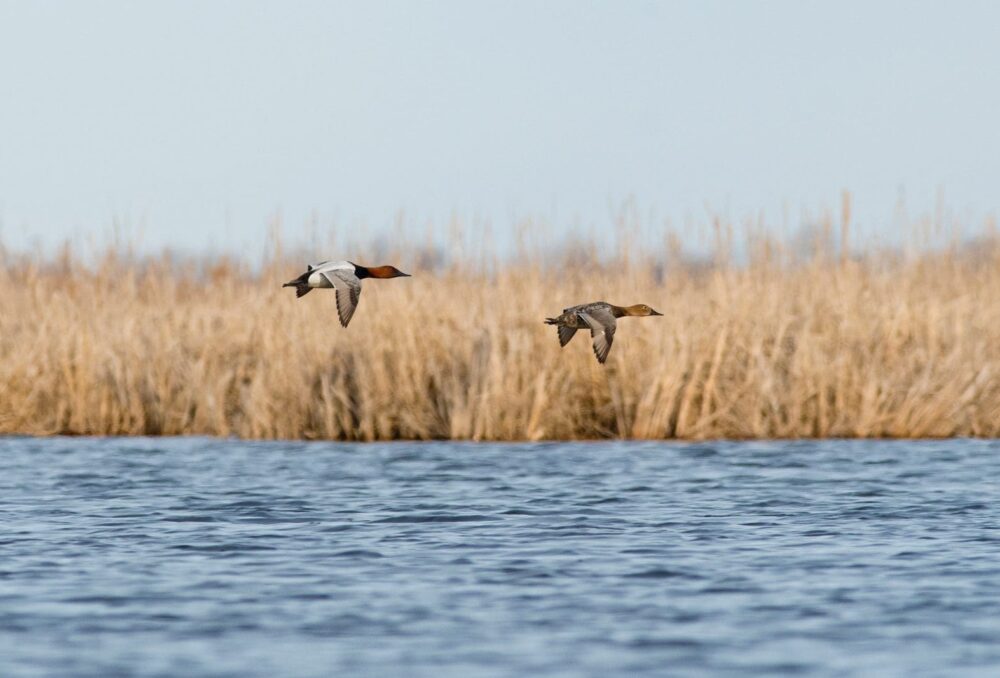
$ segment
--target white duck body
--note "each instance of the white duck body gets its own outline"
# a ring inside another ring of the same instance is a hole
[[[360,299],[362,279],[367,278],[383,279],[409,276],[393,266],[386,265],[371,267],[362,266],[348,261],[325,261],[308,265],[306,271],[296,278],[284,284],[283,287],[295,287],[296,297],[301,298],[315,288],[334,289],[338,314],[341,324],[346,328],[355,311]]]
[[[312,288],[332,288],[333,286],[328,276],[323,273],[338,271],[345,271],[353,275],[356,273],[356,266],[348,261],[337,261],[335,262],[325,261],[314,264],[308,266],[309,275],[307,279],[307,284]]]

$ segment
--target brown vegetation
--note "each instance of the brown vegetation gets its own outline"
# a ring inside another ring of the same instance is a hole
[[[281,256],[255,271],[233,262],[201,265],[161,259],[137,261],[112,254],[89,266],[67,255],[51,262],[5,255],[0,267],[0,433],[57,434],[200,434],[257,438],[307,438],[348,440],[427,439],[714,438],[1000,436],[1000,257],[989,239],[975,249],[955,247],[913,255],[834,256],[819,250],[803,260],[760,238],[750,244],[747,261],[690,266],[663,252],[600,257],[578,250],[573,260],[532,256],[486,265],[480,260],[432,266],[402,252],[387,261],[351,252],[366,264],[397,263],[414,278],[368,282],[350,329],[338,326],[333,295],[320,291],[298,300],[280,284],[299,272],[302,262]],[[554,331],[541,322],[566,306],[601,299],[619,304],[648,303],[665,314],[663,318],[621,321],[607,366],[599,366],[584,336],[560,350]]]

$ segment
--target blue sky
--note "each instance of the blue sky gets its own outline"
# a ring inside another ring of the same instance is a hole
[[[635,2],[12,2],[0,0],[0,236],[10,248],[106,236],[115,220],[141,235],[146,247],[260,249],[269,219],[280,212],[288,240],[306,236],[312,220],[346,229],[363,220],[378,230],[404,209],[404,226],[418,230],[452,216],[490,218],[501,232],[520,216],[539,215],[568,229],[575,223],[606,224],[614,207],[632,195],[644,211],[680,223],[703,220],[709,208],[735,219],[763,211],[768,220],[838,205],[840,190],[851,189],[862,228],[889,229],[900,194],[913,214],[933,209],[939,194],[960,219],[976,220],[1000,206],[1000,2]]]

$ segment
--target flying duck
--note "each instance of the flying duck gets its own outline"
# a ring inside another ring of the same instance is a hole
[[[366,267],[347,261],[325,261],[307,266],[307,271],[295,279],[284,284],[283,287],[295,287],[297,299],[310,292],[312,288],[334,288],[336,295],[336,301],[339,319],[343,327],[347,327],[359,302],[361,290],[361,281],[366,278],[383,278],[410,277],[393,266],[384,266]]]
[[[622,317],[663,316],[648,305],[640,304],[623,307],[600,301],[570,307],[563,310],[562,314],[554,318],[546,318],[544,323],[557,326],[558,336],[561,348],[568,343],[579,329],[589,329],[593,340],[593,349],[599,363],[605,363],[611,347],[616,327],[616,319]]]

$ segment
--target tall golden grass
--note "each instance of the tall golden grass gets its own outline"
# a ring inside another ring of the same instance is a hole
[[[623,248],[610,255],[582,247],[559,258],[542,253],[487,262],[476,257],[433,266],[405,247],[374,260],[360,251],[342,252],[368,264],[396,263],[414,278],[368,282],[349,330],[337,325],[333,295],[321,290],[299,300],[280,284],[298,274],[304,261],[277,254],[260,268],[221,259],[213,264],[120,256],[113,248],[100,261],[87,263],[67,253],[52,259],[4,254],[0,268],[0,432],[32,434],[202,434],[223,436],[352,440],[423,439],[521,440],[609,438],[721,438],[997,436],[1000,432],[1000,252],[992,239],[917,253],[847,253],[824,245],[802,258],[762,236],[751,239],[742,262],[722,256],[699,266],[685,264],[669,245],[656,249]],[[647,303],[666,314],[662,318],[622,319],[607,366],[598,366],[583,333],[561,350],[553,329],[541,323],[567,305],[601,299],[620,304]]]

